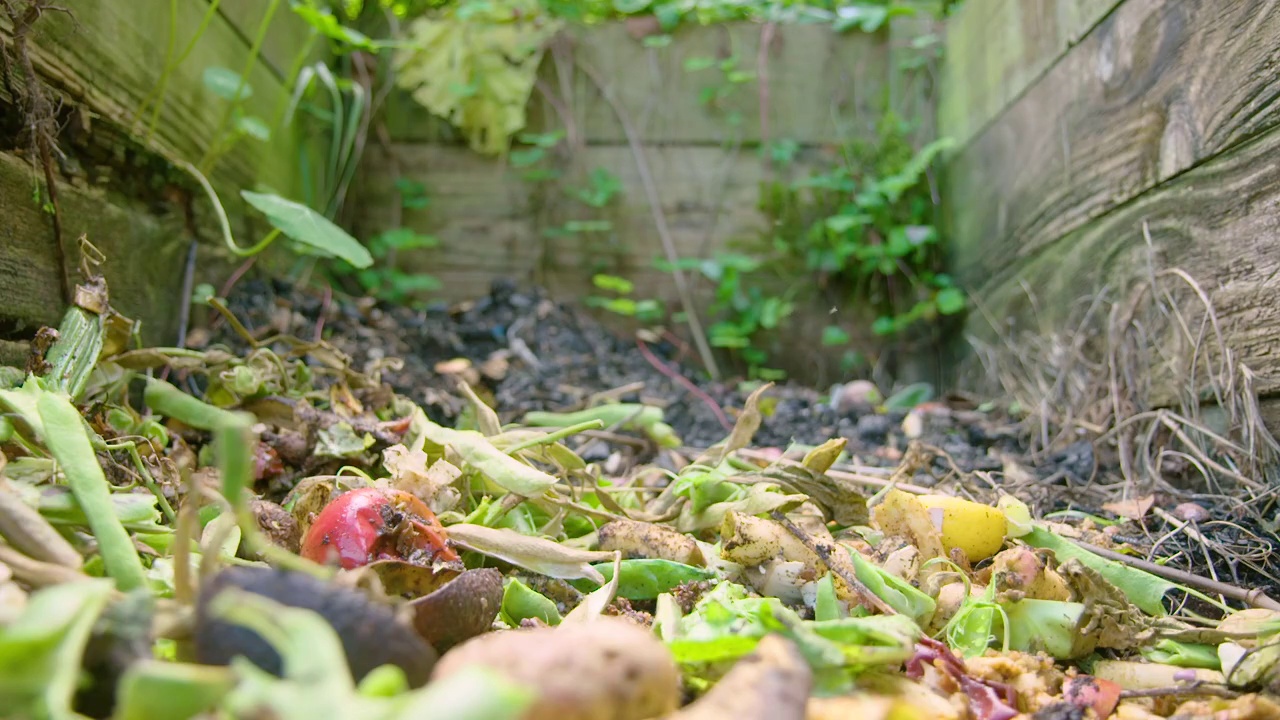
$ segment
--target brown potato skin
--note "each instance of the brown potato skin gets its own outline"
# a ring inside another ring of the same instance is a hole
[[[521,720],[642,720],[661,716],[677,710],[681,698],[679,670],[669,651],[650,631],[630,621],[612,616],[603,616],[584,622],[567,623],[554,627],[505,630],[475,637],[447,652],[436,666],[431,680],[439,680],[468,667],[484,667],[537,691],[538,697]]]

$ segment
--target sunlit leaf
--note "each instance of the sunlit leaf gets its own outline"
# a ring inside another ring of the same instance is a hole
[[[323,253],[337,257],[358,268],[366,268],[373,264],[373,259],[368,250],[349,234],[309,207],[274,194],[258,193],[242,189],[241,194],[247,202],[266,215],[271,224],[288,237]]]

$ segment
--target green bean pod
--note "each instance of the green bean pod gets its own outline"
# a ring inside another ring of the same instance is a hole
[[[45,444],[63,470],[67,483],[87,518],[90,529],[96,540],[108,574],[124,592],[143,586],[146,581],[145,571],[131,537],[115,513],[108,482],[95,454],[79,412],[66,396],[52,392],[42,392],[37,401],[37,410],[43,423]]]

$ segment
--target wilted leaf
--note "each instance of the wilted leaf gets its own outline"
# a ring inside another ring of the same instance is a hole
[[[809,451],[802,460],[802,465],[811,472],[819,474],[825,474],[837,460],[844,451],[849,439],[841,437],[829,440]]]
[[[799,505],[808,499],[805,495],[782,494],[764,483],[749,485],[745,495],[737,499],[713,503],[700,511],[695,511],[691,505],[685,505],[675,522],[676,528],[683,532],[695,532],[720,525],[728,512],[735,511],[748,515],[758,515],[779,509],[785,509]]]
[[[1149,512],[1155,501],[1155,495],[1148,495],[1144,497],[1111,502],[1102,505],[1102,509],[1113,513],[1121,517],[1133,520],[1141,520]]]
[[[612,563],[601,564],[596,567],[610,579],[601,587],[585,596],[579,604],[564,620],[570,622],[588,622],[602,616],[604,612],[613,601],[615,597],[619,596],[620,580],[622,573],[619,569],[621,562],[621,553],[615,552],[615,557]]]
[[[1030,546],[1053,550],[1057,559],[1061,564],[1073,559],[1095,571],[1108,582],[1121,590],[1131,603],[1150,615],[1163,616],[1168,614],[1163,604],[1164,595],[1180,586],[1144,571],[1103,558],[1042,527],[1037,527],[1020,538]]]
[[[729,437],[710,449],[695,461],[696,464],[717,467],[731,454],[747,446],[759,428],[762,418],[758,406],[761,395],[773,386],[771,382],[760,386],[749,395]]]
[[[440,447],[447,447],[456,452],[463,462],[492,482],[509,491],[527,497],[536,497],[558,482],[556,478],[531,466],[525,464],[503,452],[478,432],[452,430],[426,420],[424,427],[424,433],[428,441]]]
[[[544,538],[528,536],[511,530],[490,528],[479,525],[461,523],[448,526],[449,536],[456,544],[470,550],[499,559],[530,571],[554,578],[569,580],[584,578],[592,580],[599,584],[604,584],[604,577],[590,564],[613,559],[614,553],[579,550]]]
[[[317,432],[315,454],[319,457],[342,458],[349,458],[356,457],[374,444],[374,438],[369,434],[357,435],[354,429],[348,422],[337,422]]]
[[[458,493],[452,490],[453,498],[447,498],[448,502],[436,502],[441,493],[452,485],[462,474],[461,470],[444,459],[437,460],[428,467],[429,456],[421,449],[409,450],[405,445],[397,444],[383,450],[384,465],[390,474],[393,487],[413,494],[431,507],[437,513],[456,502]]]

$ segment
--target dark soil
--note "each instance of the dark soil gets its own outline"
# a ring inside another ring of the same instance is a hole
[[[689,447],[708,447],[729,433],[708,400],[721,407],[730,425],[754,386],[736,382],[712,382],[697,368],[683,361],[690,355],[671,341],[648,343],[653,359],[648,359],[635,339],[614,335],[584,312],[550,301],[540,291],[520,291],[505,282],[496,284],[489,296],[465,303],[422,310],[335,299],[325,307],[324,299],[315,292],[295,292],[286,282],[243,280],[228,300],[230,309],[257,338],[277,333],[313,338],[323,309],[322,337],[350,356],[357,370],[390,357],[404,360],[401,370],[382,370],[382,379],[399,392],[422,404],[435,422],[451,422],[462,409],[455,378],[436,367],[462,357],[476,370],[469,379],[490,390],[502,421],[516,421],[528,411],[561,411],[581,408],[592,395],[630,386],[637,388],[615,396],[620,401],[662,405],[666,420]],[[754,446],[784,448],[793,443],[812,445],[843,436],[863,464],[895,467],[908,443],[902,428],[906,410],[878,414],[870,407],[836,410],[827,394],[790,382],[774,386],[766,395],[774,401],[754,439]],[[1020,444],[1013,426],[974,409],[974,404],[958,397],[932,405],[922,440],[947,452],[962,471],[1002,469],[997,453],[1020,453]],[[244,350],[244,342],[223,322],[208,336],[192,338],[200,345],[206,340]],[[703,398],[667,374],[678,374],[708,397]],[[1059,470],[1046,468],[1046,477]]]

